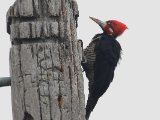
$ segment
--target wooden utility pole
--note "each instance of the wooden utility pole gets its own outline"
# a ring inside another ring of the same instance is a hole
[[[14,4],[9,8],[7,15],[7,32],[10,33],[12,46],[10,52],[10,61],[11,83],[12,102],[13,114],[13,120],[85,120],[85,103],[84,96],[83,79],[81,67],[81,58],[82,48],[77,39],[76,31],[78,12],[77,4],[75,0],[16,0]]]

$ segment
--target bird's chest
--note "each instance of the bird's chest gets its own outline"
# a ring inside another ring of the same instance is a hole
[[[96,58],[95,48],[96,44],[94,43],[92,43],[88,46],[87,47],[84,51],[85,56],[87,61],[87,63],[93,64],[95,62]]]

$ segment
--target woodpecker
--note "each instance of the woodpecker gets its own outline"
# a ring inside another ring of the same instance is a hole
[[[121,46],[117,40],[115,39],[119,36],[127,29],[127,26],[123,23],[116,20],[109,20],[105,22],[102,21],[98,19],[91,17],[90,18],[95,22],[102,28],[103,32],[104,33],[97,34],[94,36],[92,40],[86,48],[85,50],[84,48],[84,58],[82,62],[82,66],[84,70],[89,81],[89,93],[86,108],[86,120],[88,120],[90,115],[97,103],[99,98],[105,93],[108,88],[114,77],[114,72],[118,62],[121,57]]]

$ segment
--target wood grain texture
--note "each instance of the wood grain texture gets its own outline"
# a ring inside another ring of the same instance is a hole
[[[85,120],[85,110],[83,80],[82,72],[81,67],[82,51],[82,47],[77,39],[76,26],[78,14],[78,9],[77,4],[75,0],[17,0],[10,8],[7,13],[7,32],[11,35],[11,39],[12,45],[10,52],[10,68],[12,80],[11,82],[12,96],[13,120],[71,120]]]

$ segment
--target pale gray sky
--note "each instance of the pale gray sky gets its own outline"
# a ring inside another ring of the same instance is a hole
[[[116,19],[123,22],[127,25],[129,29],[123,35],[117,39],[120,43],[123,49],[123,54],[122,59],[115,72],[115,77],[110,87],[106,93],[99,101],[95,109],[91,115],[90,120],[107,120],[118,120],[116,119],[125,120],[160,120],[160,113],[159,115],[160,107],[160,73],[159,75],[160,67],[160,35],[159,37],[160,29],[159,31],[160,23],[160,14],[158,13],[160,10],[159,4],[159,0],[136,0],[132,1],[126,0],[84,0],[77,0],[78,2],[80,12],[78,32],[78,38],[82,39],[84,43],[84,46],[87,46],[93,36],[97,33],[101,32],[101,30],[98,25],[97,25],[89,19],[89,16],[93,16],[105,21],[111,19]],[[1,32],[0,39],[1,42],[0,47],[0,76],[9,76],[9,56],[10,40],[9,36],[6,32],[6,11],[8,10],[9,6],[13,4],[14,0],[6,0],[0,2],[0,34]],[[0,118],[4,120],[12,120],[11,102],[10,87],[6,88],[0,88]],[[86,99],[87,97],[87,90],[88,86],[87,84],[87,80],[85,77],[85,87]]]

